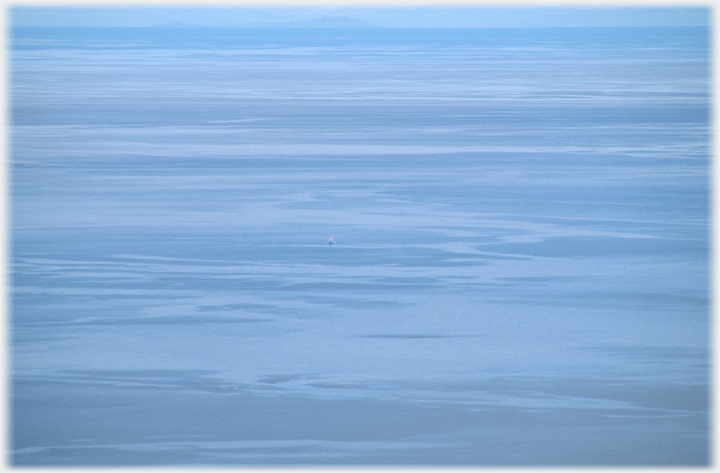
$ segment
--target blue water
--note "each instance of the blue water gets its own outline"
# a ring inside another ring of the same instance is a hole
[[[15,29],[10,34],[10,89],[11,463],[15,465],[533,465],[707,465],[709,461],[709,261],[710,93],[709,30],[700,28],[414,30],[230,29]]]

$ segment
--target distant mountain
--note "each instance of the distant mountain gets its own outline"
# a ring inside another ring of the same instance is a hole
[[[256,26],[271,27],[307,28],[371,28],[376,26],[371,23],[363,20],[360,20],[343,16],[328,16],[314,19],[288,21],[288,22],[262,24]]]
[[[173,22],[169,23],[166,23],[162,24],[154,25],[154,27],[161,28],[190,28],[197,27],[197,26],[189,23]]]
[[[278,22],[270,22],[238,24],[234,26],[226,24],[222,27],[251,28],[261,27],[264,28],[373,28],[377,26],[367,21],[342,16],[327,16],[319,18]],[[170,23],[157,24],[153,27],[166,28],[194,28],[201,27],[200,23],[197,24],[184,22],[168,22]]]

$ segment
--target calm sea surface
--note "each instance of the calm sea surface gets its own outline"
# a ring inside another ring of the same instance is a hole
[[[709,232],[710,122],[709,29],[414,29],[19,29],[11,31],[10,88],[11,462],[16,465],[536,465],[706,465],[709,460]]]

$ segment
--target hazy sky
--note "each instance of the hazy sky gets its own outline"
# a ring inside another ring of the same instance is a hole
[[[10,24],[14,26],[137,26],[180,25],[214,27],[258,26],[310,20],[328,17],[344,17],[375,26],[386,27],[493,27],[556,26],[709,26],[711,19],[711,9],[701,7],[685,8],[631,7],[419,7],[254,7],[225,7],[209,8],[179,6],[146,8],[134,7],[95,8],[91,7],[28,7],[22,6],[9,9]]]

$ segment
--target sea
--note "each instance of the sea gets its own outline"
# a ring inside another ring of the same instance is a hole
[[[710,465],[711,321],[711,28],[670,27],[576,28],[11,28],[8,40],[8,412],[9,464],[16,466],[668,466]]]

